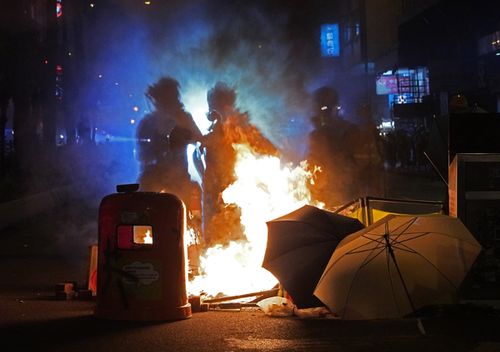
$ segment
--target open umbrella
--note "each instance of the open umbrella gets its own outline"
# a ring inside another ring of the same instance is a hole
[[[346,235],[356,232],[364,227],[358,220],[314,207],[309,205],[305,205],[295,211],[274,220],[267,222],[268,230],[268,242],[262,266],[274,275],[292,298],[295,304],[301,308],[324,306],[313,294],[314,289],[326,266],[336,246]]]
[[[457,289],[481,250],[480,245],[459,219],[443,215],[409,216],[389,215],[364,229],[347,237],[339,243],[328,264],[314,292],[317,297],[333,312],[346,319],[368,319],[402,317],[426,305],[453,303],[456,298]]]

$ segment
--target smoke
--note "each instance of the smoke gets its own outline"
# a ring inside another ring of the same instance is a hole
[[[249,112],[250,119],[289,159],[302,160],[307,149],[307,134],[310,129],[310,92],[329,79],[325,75],[315,38],[319,25],[313,18],[319,13],[314,6],[297,1],[206,1],[202,0],[155,2],[148,6],[141,2],[110,0],[97,2],[94,8],[85,15],[85,74],[80,85],[80,109],[85,113],[96,136],[97,147],[79,146],[84,150],[67,163],[72,180],[75,173],[99,196],[113,192],[115,184],[135,182],[138,178],[139,169],[135,153],[135,130],[140,119],[152,109],[144,95],[149,85],[154,84],[161,76],[170,76],[178,80],[181,86],[181,99],[204,133],[208,127],[206,93],[217,81],[223,81],[236,89],[238,109]]]
[[[86,14],[84,76],[79,84],[79,104],[72,108],[73,113],[85,115],[96,136],[95,142],[71,146],[57,159],[34,163],[36,183],[39,189],[52,185],[77,185],[55,210],[57,219],[49,230],[54,239],[53,245],[71,259],[77,254],[81,257],[86,255],[88,246],[97,242],[97,206],[104,195],[114,192],[116,184],[137,182],[139,175],[139,168],[135,153],[136,146],[135,135],[137,123],[152,109],[144,95],[149,85],[154,84],[161,76],[170,76],[179,81],[181,88],[181,99],[202,131],[206,133],[208,127],[206,94],[219,80],[236,89],[238,110],[249,112],[250,121],[281,150],[287,160],[302,161],[307,152],[311,110],[310,92],[323,85],[332,85],[339,91],[342,104],[346,90],[339,86],[337,78],[319,56],[317,31],[320,23],[313,19],[318,12],[311,3],[295,1],[231,1],[213,0],[153,1],[150,9],[141,2],[124,0],[97,1],[94,11]],[[330,173],[343,172],[341,166],[337,165]],[[43,176],[37,165],[44,165]],[[344,179],[352,178],[345,174]]]
[[[178,80],[181,86],[181,99],[204,133],[208,127],[206,93],[218,81],[223,81],[236,89],[238,110],[248,112],[252,123],[284,153],[287,158],[299,161],[305,156],[311,115],[310,93],[323,84],[332,84],[335,78],[319,56],[317,31],[320,23],[316,17],[323,10],[319,7],[324,1],[311,2],[278,0],[268,1],[179,0],[167,1],[153,1],[149,8],[141,1],[121,0],[102,0],[84,14],[83,52],[73,51],[75,60],[82,54],[81,80],[65,83],[77,86],[79,94],[70,111],[75,121],[86,117],[95,136],[95,143],[85,143],[67,147],[59,156],[48,155],[45,161],[37,154],[34,158],[32,174],[33,188],[37,191],[63,185],[78,185],[73,193],[92,210],[104,195],[114,192],[116,184],[136,182],[139,170],[135,154],[135,134],[137,123],[152,109],[143,93],[162,76],[170,76]],[[64,244],[69,242],[81,244],[83,248],[97,239],[94,212],[90,209],[82,220],[80,210],[71,208],[55,229]],[[339,91],[342,102],[343,91],[337,84],[333,84]]]
[[[252,122],[279,147],[287,148],[288,138],[304,135],[304,130],[308,129],[307,117],[310,113],[307,86],[310,82],[314,64],[297,55],[297,42],[291,40],[289,31],[291,16],[290,10],[286,6],[270,8],[259,2],[245,3],[209,2],[195,1],[188,4],[167,9],[145,25],[149,40],[145,43],[152,77],[168,75],[176,78],[181,84],[182,98],[187,108],[193,115],[202,129],[206,127],[206,92],[218,81],[223,81],[236,89],[238,109],[249,113]],[[305,151],[296,144],[297,152]]]

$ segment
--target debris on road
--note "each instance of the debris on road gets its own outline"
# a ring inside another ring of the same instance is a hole
[[[66,282],[64,283],[60,283],[56,284],[55,289],[55,298],[58,300],[71,300],[75,298],[75,293],[74,289],[75,285],[74,283]]]
[[[238,295],[213,298],[203,300],[203,303],[209,303],[209,304],[225,302],[233,301],[246,298],[257,297],[251,302],[257,302],[260,300],[277,295],[279,290],[277,287],[273,289],[269,290],[250,293]]]

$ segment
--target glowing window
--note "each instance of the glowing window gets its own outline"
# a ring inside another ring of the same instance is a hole
[[[152,226],[146,225],[120,225],[117,229],[117,243],[119,249],[131,249],[139,247],[145,245],[153,245],[153,233]]]
[[[134,227],[133,225],[133,242],[136,244],[153,244],[153,235],[152,226],[139,226],[135,225]]]

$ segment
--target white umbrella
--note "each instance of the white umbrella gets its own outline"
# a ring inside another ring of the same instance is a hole
[[[457,290],[481,250],[481,246],[459,219],[443,215],[409,216],[389,215],[379,221],[343,239],[336,248],[314,292],[317,297],[334,313],[345,319],[372,319],[402,317],[425,305],[453,303],[456,299]]]

